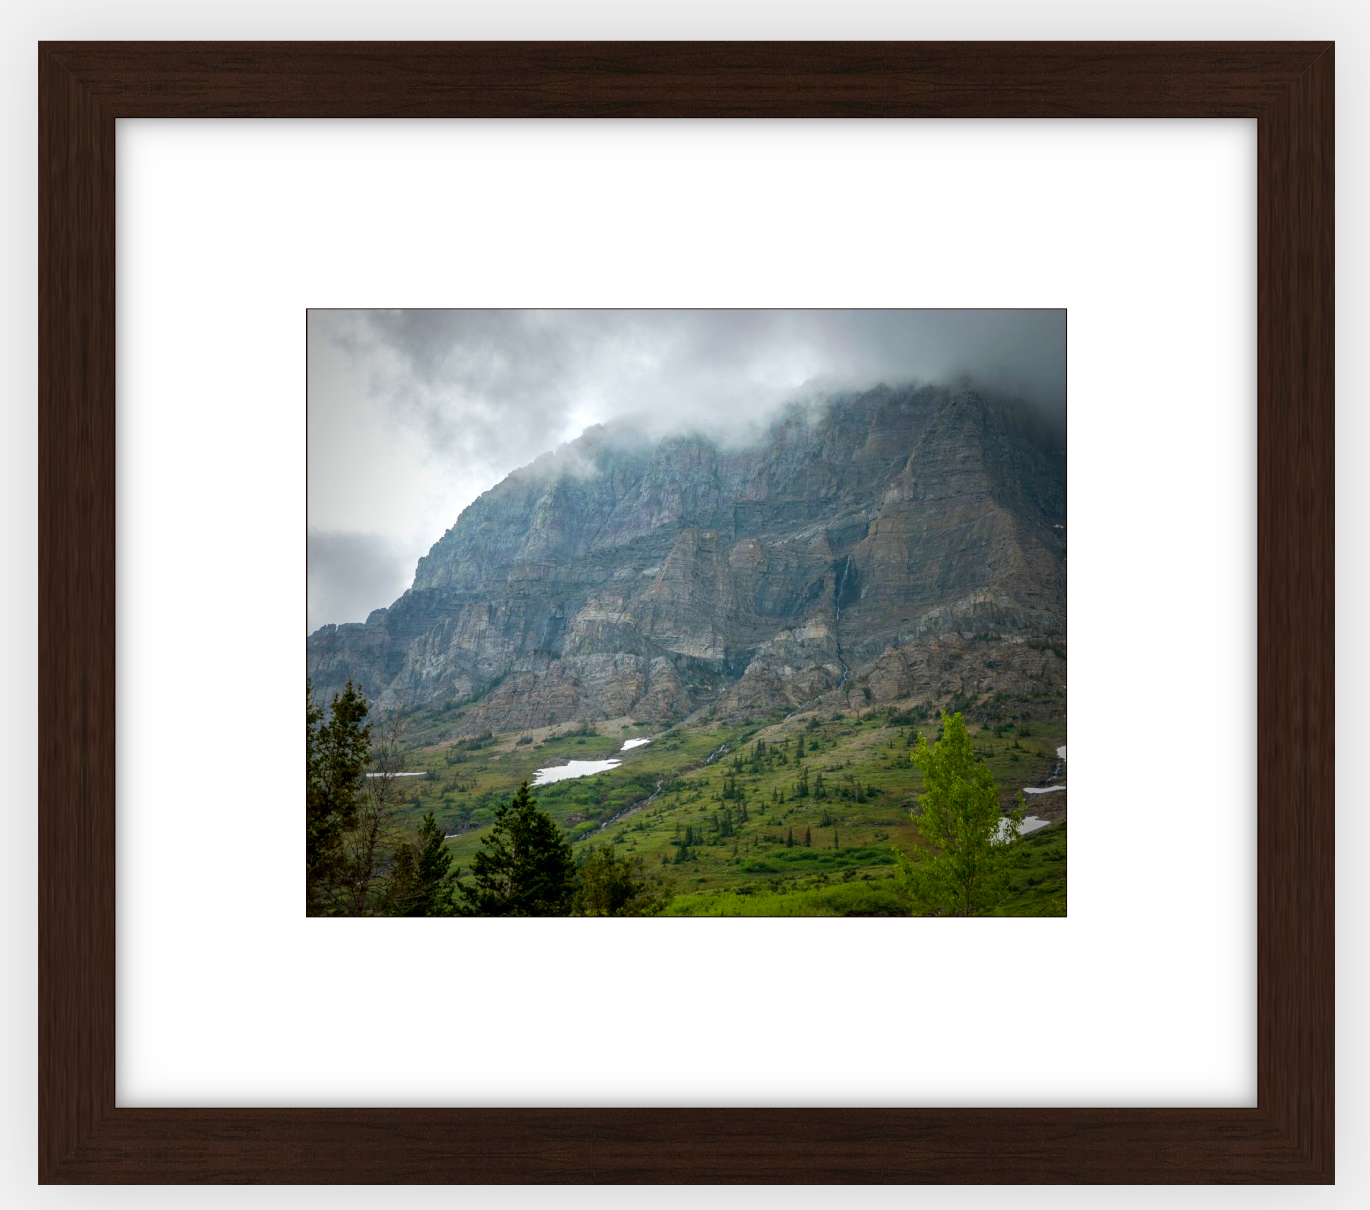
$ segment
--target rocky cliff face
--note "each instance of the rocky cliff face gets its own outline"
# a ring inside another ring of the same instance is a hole
[[[307,663],[316,693],[326,701],[350,676],[381,709],[466,702],[459,731],[504,730],[620,715],[667,722],[708,704],[731,714],[826,703],[859,706],[909,696],[1058,687],[1065,677],[1060,642],[1065,632],[1065,441],[1027,407],[974,391],[881,387],[863,394],[790,410],[750,448],[722,447],[696,435],[646,442],[628,428],[597,429],[512,475],[474,502],[419,563],[412,589],[364,623],[324,627],[307,639]]]

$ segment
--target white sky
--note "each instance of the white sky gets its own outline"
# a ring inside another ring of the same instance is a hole
[[[818,378],[849,386],[911,378],[942,379],[961,373],[1008,382],[1053,403],[1064,399],[1065,321],[1064,311],[777,311],[631,311],[321,310],[308,313],[308,627],[363,619],[370,610],[389,604],[409,586],[415,565],[473,499],[515,469],[598,423],[631,413],[646,417],[660,431],[693,426],[722,436],[754,424],[804,384]]]

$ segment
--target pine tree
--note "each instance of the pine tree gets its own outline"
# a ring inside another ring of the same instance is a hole
[[[644,916],[657,914],[665,904],[669,893],[659,879],[654,882],[648,879],[641,858],[618,858],[611,843],[592,847],[580,867],[578,881],[572,906],[572,914],[580,916]]]
[[[444,916],[454,914],[455,874],[450,869],[452,858],[446,847],[444,833],[431,812],[425,815],[419,829],[416,843],[406,843],[396,851],[382,894],[380,912],[385,915],[415,917]]]
[[[349,680],[343,692],[334,696],[327,715],[312,701],[312,686],[307,685],[306,896],[306,909],[309,914],[331,914],[337,911],[347,873],[347,856],[343,844],[344,835],[357,825],[359,800],[364,787],[364,774],[370,758],[371,725],[365,721],[368,710],[364,697]]]
[[[472,861],[472,884],[462,883],[458,886],[470,913],[483,916],[541,916],[569,914],[575,887],[575,865],[569,843],[558,825],[546,813],[538,810],[525,781],[513,799],[498,808],[494,824]]]
[[[811,847],[811,835],[809,827],[805,826],[804,847]]]

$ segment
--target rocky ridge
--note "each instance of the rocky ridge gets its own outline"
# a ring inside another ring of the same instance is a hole
[[[999,691],[1044,693],[1064,684],[1065,582],[1065,439],[1032,407],[979,390],[883,386],[788,409],[754,444],[737,448],[694,434],[649,441],[630,425],[596,429],[511,475],[476,500],[418,564],[413,585],[398,601],[358,624],[323,627],[307,638],[307,667],[317,696],[327,700],[350,676],[381,709],[460,705],[455,734],[510,730],[613,716],[669,723],[706,707],[725,714],[863,705]]]

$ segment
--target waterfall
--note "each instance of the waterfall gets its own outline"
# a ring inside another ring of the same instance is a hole
[[[836,620],[840,621],[841,609],[840,604],[851,565],[851,557],[849,554],[845,560],[843,573],[836,592],[835,601]]]
[[[844,563],[843,573],[835,591],[834,604],[835,613],[834,620],[834,640],[837,658],[842,668],[842,673],[837,688],[841,688],[845,683],[849,674],[849,668],[842,655],[839,628],[842,609],[840,603],[851,566],[851,556],[848,554]]]

